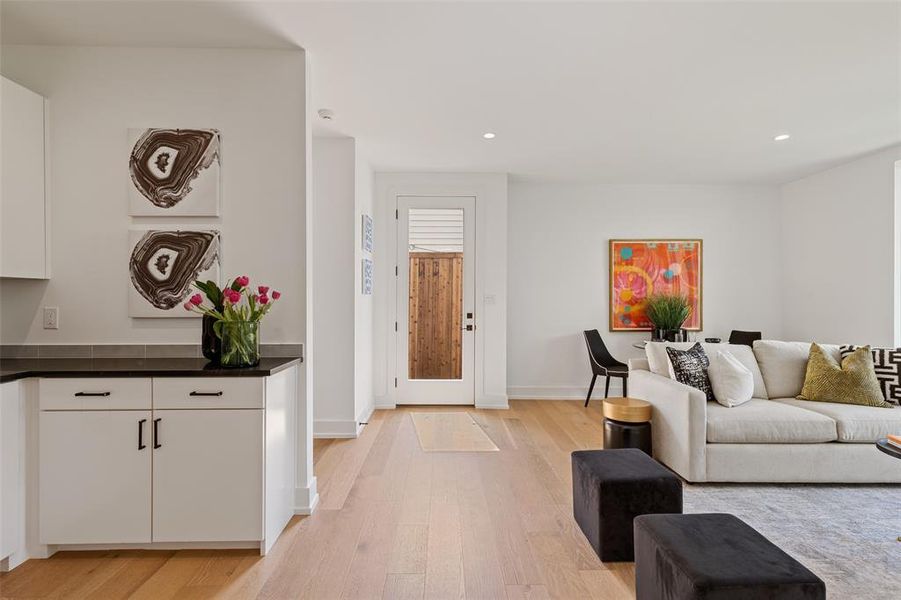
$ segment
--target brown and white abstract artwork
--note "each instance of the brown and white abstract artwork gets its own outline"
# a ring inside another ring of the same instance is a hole
[[[219,216],[220,179],[220,132],[215,129],[176,129],[151,128],[147,129],[129,129],[129,196],[130,216]]]
[[[220,232],[215,230],[174,231],[169,230],[130,230],[131,251],[128,266],[130,279],[128,302],[130,317],[197,317],[196,313],[186,311],[182,306],[194,291],[191,284],[197,279],[212,280],[218,283],[220,258]]]

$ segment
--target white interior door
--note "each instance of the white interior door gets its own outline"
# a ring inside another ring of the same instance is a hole
[[[439,197],[399,196],[397,200],[397,282],[396,327],[397,343],[396,404],[474,404],[475,327],[474,300],[475,264],[475,197]]]

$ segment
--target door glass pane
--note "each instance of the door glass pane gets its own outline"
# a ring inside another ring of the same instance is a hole
[[[409,338],[408,379],[429,379],[458,380],[462,378],[463,297],[463,272],[464,212],[462,208],[410,208],[409,213],[409,315],[408,334]]]

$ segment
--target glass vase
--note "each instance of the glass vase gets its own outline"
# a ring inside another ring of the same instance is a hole
[[[248,367],[258,365],[260,358],[259,331],[259,322],[243,321],[222,321],[220,333],[221,341],[221,354],[220,363],[222,367],[231,368]]]

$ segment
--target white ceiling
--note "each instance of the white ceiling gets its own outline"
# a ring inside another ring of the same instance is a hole
[[[355,136],[378,169],[504,172],[526,179],[632,183],[777,183],[792,180],[860,155],[901,142],[901,6],[897,3],[638,3],[456,3],[136,2],[13,2],[3,0],[2,43],[242,47],[305,47],[312,55],[314,108],[328,107],[337,113],[334,122],[317,124],[317,132]],[[791,132],[791,140],[777,144],[771,138],[781,132]],[[498,133],[492,142],[480,138],[485,130]]]

